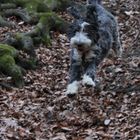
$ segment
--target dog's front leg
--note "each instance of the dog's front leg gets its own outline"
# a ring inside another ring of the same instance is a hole
[[[95,60],[93,59],[94,60],[87,61],[85,64],[84,69],[84,73],[82,83],[83,85],[95,87],[95,81],[96,67]]]
[[[73,95],[77,93],[78,91],[79,86],[79,82],[81,79],[81,67],[82,61],[81,56],[76,49],[72,49],[71,54],[71,58],[70,73],[70,79],[67,89],[66,93],[68,94],[66,95]]]

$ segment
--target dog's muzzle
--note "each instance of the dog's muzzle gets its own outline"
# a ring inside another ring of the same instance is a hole
[[[76,33],[76,35],[75,36],[71,38],[70,43],[73,48],[76,48],[80,51],[84,51],[89,50],[92,42],[86,35],[87,34],[81,33]]]

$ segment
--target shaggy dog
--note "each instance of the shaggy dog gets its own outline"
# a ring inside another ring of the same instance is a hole
[[[82,78],[82,84],[85,85],[95,87],[95,78],[96,70],[101,61],[106,57],[110,49],[111,49],[115,52],[117,56],[121,56],[122,50],[119,37],[118,28],[117,22],[113,15],[104,8],[101,3],[101,0],[88,0],[86,5],[85,8],[85,15],[80,16],[82,15],[81,14],[78,9],[73,7],[69,8],[69,12],[73,15],[75,19],[69,28],[69,31],[68,36],[70,40],[71,52],[70,76],[70,80],[66,92],[68,96],[75,95],[78,91],[80,81]]]

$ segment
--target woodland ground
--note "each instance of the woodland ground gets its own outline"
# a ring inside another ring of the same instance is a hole
[[[38,61],[37,70],[28,70],[24,78],[25,82],[25,86],[21,89],[15,88],[7,89],[0,87],[0,140],[139,140],[140,138],[140,29],[140,0],[106,0],[104,3],[107,8],[114,13],[119,22],[120,31],[122,44],[124,48],[122,59],[112,60],[106,59],[100,66],[97,72],[98,79],[100,80],[100,86],[94,89],[82,87],[81,88],[78,95],[74,98],[70,99],[64,95],[68,80],[69,58],[69,54],[70,50],[69,46],[69,42],[65,34],[61,34],[57,32],[52,32],[52,45],[49,47],[41,44],[36,49],[36,53]],[[12,16],[9,20],[13,20],[13,22],[17,22],[17,29],[0,28],[0,39],[4,38],[6,32],[26,31],[31,29],[32,27],[23,23],[19,20],[15,20]],[[7,81],[11,79],[0,73],[0,81]],[[66,18],[67,14],[59,13]]]

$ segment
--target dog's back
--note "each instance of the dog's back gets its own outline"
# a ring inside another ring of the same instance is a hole
[[[86,9],[92,10],[95,14],[96,12],[96,16],[98,20],[98,24],[99,28],[106,28],[106,30],[110,30],[111,33],[112,28],[116,27],[117,25],[117,23],[113,15],[104,8],[101,3],[101,0],[87,0],[87,6],[88,8]]]
[[[119,37],[119,34],[117,22],[114,16],[103,7],[101,3],[103,1],[99,0],[87,0],[87,6],[89,10],[90,11],[94,11],[95,15],[96,14],[98,26],[99,32],[98,32],[100,37],[103,37],[102,39],[100,38],[99,43],[100,45],[100,40],[102,43],[102,40],[108,41],[106,43],[104,42],[102,47],[104,46],[106,49],[106,47],[108,48],[109,46],[113,49],[117,56],[121,56],[122,52],[122,49]],[[107,46],[105,46],[103,45],[108,44]]]

